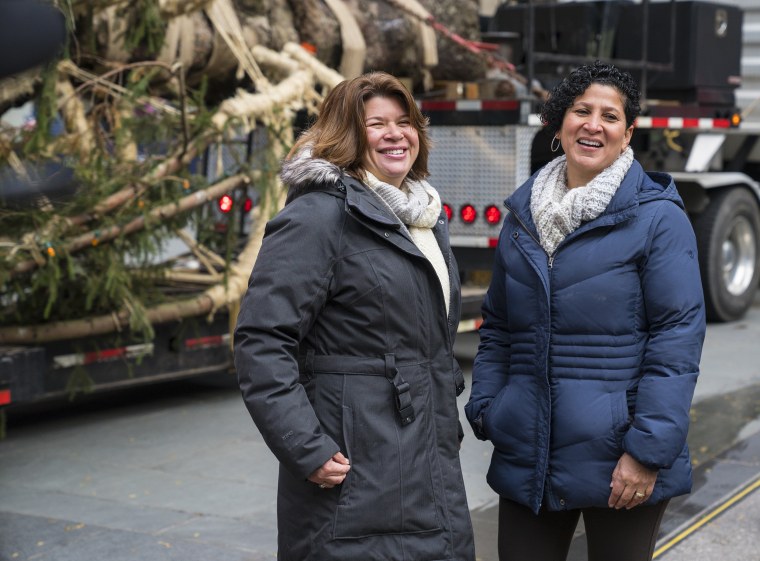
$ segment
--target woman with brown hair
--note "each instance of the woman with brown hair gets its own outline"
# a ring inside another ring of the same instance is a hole
[[[465,383],[452,351],[460,310],[459,278],[448,240],[447,222],[437,191],[426,181],[429,144],[425,120],[409,93],[397,79],[385,73],[371,73],[340,84],[325,98],[317,121],[299,139],[283,165],[281,176],[290,189],[285,209],[270,222],[242,304],[235,336],[235,361],[242,394],[252,418],[280,463],[278,495],[278,558],[283,561],[332,560],[474,560],[473,537],[459,460],[460,428],[456,400]]]

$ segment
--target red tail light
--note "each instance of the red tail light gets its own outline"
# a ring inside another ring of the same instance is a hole
[[[224,213],[228,213],[232,210],[234,201],[230,195],[224,195],[219,199],[218,204],[219,210]]]
[[[451,221],[451,220],[453,216],[453,210],[449,204],[445,203],[444,202],[443,207],[443,208],[446,214],[448,220]]]
[[[501,220],[502,216],[501,210],[495,205],[491,205],[486,208],[484,214],[486,220],[490,225],[494,225],[498,224]]]
[[[460,211],[460,215],[463,221],[469,224],[474,222],[477,217],[477,212],[474,206],[468,204],[461,207]]]
[[[249,197],[247,197],[244,202],[244,212],[248,213],[252,210],[253,206],[253,200]]]

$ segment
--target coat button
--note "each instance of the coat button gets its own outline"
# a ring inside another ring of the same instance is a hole
[[[440,219],[442,220],[439,220],[439,224],[443,225],[444,224],[444,220]]]
[[[384,236],[387,238],[391,237],[389,236],[391,235],[387,232],[384,232]]]
[[[564,499],[560,499],[559,501],[560,505],[564,506],[565,505],[565,501]]]
[[[513,238],[516,239],[519,237],[519,233],[516,231],[514,231],[512,235]]]

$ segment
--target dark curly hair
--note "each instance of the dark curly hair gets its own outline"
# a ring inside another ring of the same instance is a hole
[[[630,127],[640,112],[640,92],[634,79],[628,72],[623,71],[612,65],[597,61],[592,64],[581,66],[575,70],[552,90],[547,100],[541,109],[540,114],[541,121],[545,124],[550,134],[554,135],[560,130],[566,111],[573,103],[576,98],[583,94],[590,85],[595,83],[615,87],[623,96],[626,127]]]

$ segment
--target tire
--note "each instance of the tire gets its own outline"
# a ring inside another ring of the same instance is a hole
[[[705,211],[696,217],[693,222],[699,253],[699,261],[708,321],[721,322],[737,320],[743,316],[754,300],[760,275],[760,211],[757,198],[746,188],[732,187],[713,196]]]

